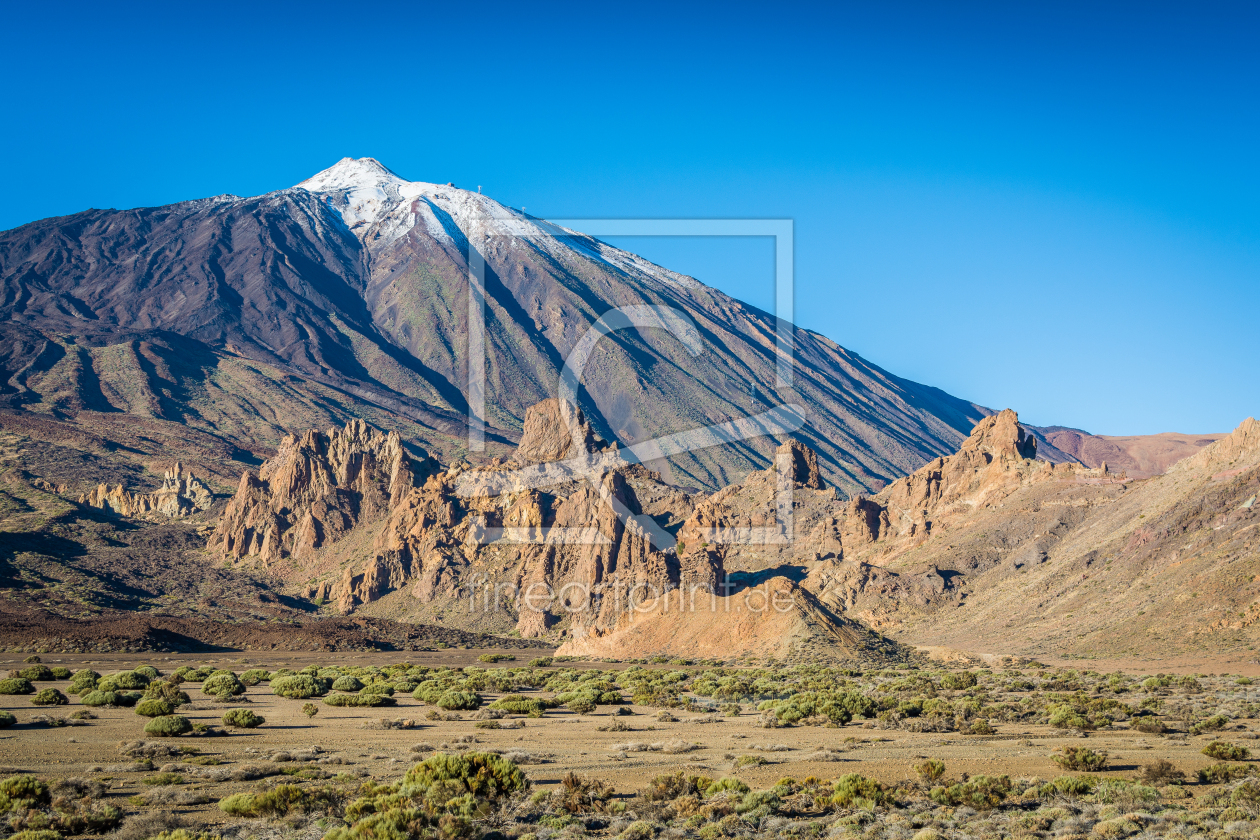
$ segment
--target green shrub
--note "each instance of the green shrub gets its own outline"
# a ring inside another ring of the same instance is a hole
[[[1088,777],[1075,776],[1061,776],[1038,787],[1035,792],[1037,797],[1041,799],[1050,799],[1058,797],[1065,797],[1074,798],[1088,795],[1094,790],[1095,780]]]
[[[1052,760],[1061,767],[1067,770],[1091,772],[1099,772],[1106,763],[1109,754],[1104,751],[1094,751],[1086,747],[1064,746],[1059,753],[1051,756]]]
[[[62,840],[62,836],[58,831],[50,829],[28,829],[14,833],[7,840]]]
[[[930,793],[931,799],[941,805],[955,807],[964,805],[977,810],[989,810],[998,806],[1011,792],[1012,785],[1009,776],[991,776],[979,775],[947,787],[942,786],[933,788]]]
[[[121,705],[121,697],[116,691],[104,691],[99,689],[95,689],[80,698],[83,705],[91,707],[112,706],[116,706]]]
[[[359,679],[353,676],[346,675],[335,680],[330,689],[334,691],[353,693],[359,691],[365,686]]]
[[[185,781],[182,775],[172,772],[163,772],[142,779],[143,784],[151,786],[159,786],[182,785]]]
[[[566,704],[568,709],[575,714],[584,715],[591,713],[596,710],[596,704],[586,697],[577,697]]]
[[[494,802],[526,789],[530,784],[523,772],[512,762],[494,753],[468,753],[457,755],[438,753],[412,767],[405,775],[399,790],[402,795],[422,800],[431,794],[449,798],[462,793]]]
[[[302,713],[308,717],[308,719],[313,718],[318,714],[319,708],[315,704],[308,702],[303,705],[302,709]]]
[[[531,668],[539,668],[548,667],[552,665],[554,661],[552,657],[540,657],[532,660],[527,664]]]
[[[49,804],[50,798],[47,786],[41,781],[31,776],[20,775],[6,778],[0,781],[0,814]]]
[[[101,678],[96,685],[98,689],[110,691],[133,690],[142,690],[152,681],[147,674],[134,671],[125,671]]]
[[[920,764],[916,765],[914,769],[920,778],[926,783],[933,784],[941,779],[946,771],[946,767],[943,761],[934,759],[930,759]]]
[[[395,693],[395,689],[392,684],[384,683],[373,683],[363,687],[359,692],[361,694],[375,694],[384,695],[392,697]]]
[[[133,672],[148,678],[150,681],[158,679],[161,675],[160,671],[154,667],[149,665],[144,665],[133,669]]]
[[[98,673],[89,669],[84,669],[74,673],[71,679],[71,683],[67,690],[68,694],[79,695],[85,691],[89,691],[96,688],[100,677]]]
[[[1070,705],[1063,704],[1049,707],[1049,724],[1054,727],[1063,729],[1092,730],[1096,728],[1092,721],[1087,718]]]
[[[16,724],[16,717],[4,710],[0,710],[0,729],[6,728]]]
[[[478,661],[485,663],[495,663],[505,661],[513,661],[517,658],[514,655],[501,653],[487,653],[479,656]]]
[[[274,695],[291,699],[305,699],[326,694],[331,686],[329,681],[304,674],[294,675],[271,679],[270,686]]]
[[[148,697],[141,700],[135,708],[135,713],[142,716],[152,718],[170,715],[174,712],[176,707],[169,701],[153,697]]]
[[[117,691],[116,705],[123,707],[133,707],[143,698],[143,694],[138,691]]]
[[[480,698],[476,693],[465,691],[449,690],[442,693],[437,699],[435,705],[442,709],[450,711],[459,710],[474,710],[480,705]]]
[[[233,697],[245,694],[247,689],[234,673],[228,672],[220,672],[209,677],[203,682],[201,690],[206,696],[227,697]]]
[[[264,723],[266,720],[249,709],[233,709],[226,712],[222,717],[222,724],[227,727],[236,728],[256,728]]]
[[[976,686],[978,681],[976,674],[969,672],[956,672],[954,673],[948,673],[942,676],[941,681],[942,688],[949,690],[960,690]]]
[[[375,707],[393,705],[397,702],[392,697],[381,694],[343,694],[339,693],[326,696],[323,701],[325,704],[336,707]]]
[[[182,691],[176,683],[160,680],[150,683],[144,692],[144,697],[149,698],[163,700],[169,703],[173,706],[177,706],[189,703],[191,699],[186,692]]]
[[[849,808],[853,807],[868,808],[884,804],[890,799],[884,786],[875,780],[853,773],[842,776],[836,781],[829,801],[832,806],[842,808]]]
[[[55,688],[49,687],[39,691],[31,698],[31,702],[36,705],[42,706],[65,705],[69,703],[69,701],[65,694]]]
[[[34,693],[35,689],[29,680],[19,677],[0,679],[0,695],[22,695]]]
[[[219,808],[229,815],[254,818],[263,817],[281,817],[296,813],[307,813],[317,811],[332,811],[341,801],[342,795],[333,788],[315,789],[306,789],[293,784],[280,784],[268,790],[257,793],[240,793],[225,798],[219,802]]]
[[[515,695],[507,695],[489,704],[488,708],[505,711],[512,714],[527,714],[542,713],[547,705],[539,699],[529,698],[517,694]]]
[[[53,666],[51,669],[54,680],[69,680],[72,676],[72,672],[67,668],[63,666]]]
[[[741,794],[747,794],[750,790],[749,786],[741,780],[733,777],[725,777],[719,780],[711,782],[704,790],[705,796],[713,796],[723,792],[730,791]]]
[[[41,664],[34,664],[22,669],[18,672],[17,676],[32,681],[50,681],[55,679],[53,672],[49,667]]]
[[[1249,750],[1245,747],[1221,741],[1213,741],[1201,750],[1205,756],[1221,761],[1246,761],[1249,757]]]
[[[1252,768],[1244,764],[1233,764],[1221,763],[1197,770],[1197,778],[1201,784],[1221,784],[1244,778],[1251,773]]]
[[[185,734],[193,730],[193,725],[189,719],[180,715],[167,715],[151,719],[144,727],[144,733],[157,737],[173,737]]]
[[[270,680],[271,676],[269,672],[263,669],[248,669],[239,676],[240,681],[246,686],[251,687],[258,685],[262,682]]]

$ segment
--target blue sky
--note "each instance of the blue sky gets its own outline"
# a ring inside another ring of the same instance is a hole
[[[796,221],[796,320],[896,373],[995,408],[1014,407],[1029,423],[1070,425],[1105,434],[1224,431],[1260,411],[1260,49],[1260,6],[1243,3],[880,3],[820,6],[624,4],[611,11],[588,4],[346,4],[79,5],[9,8],[1,64],[10,119],[0,141],[9,172],[0,229],[85,208],[152,205],[225,192],[249,195],[291,185],[346,156],[374,156],[406,178],[478,186],[505,203],[545,217],[790,217]],[[768,241],[638,240],[621,244],[758,305],[771,307],[771,254]]]

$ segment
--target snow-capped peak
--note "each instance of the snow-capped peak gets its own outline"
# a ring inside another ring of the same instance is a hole
[[[408,183],[371,156],[358,159],[345,157],[332,166],[301,182],[296,186],[312,192],[330,192],[397,185]]]

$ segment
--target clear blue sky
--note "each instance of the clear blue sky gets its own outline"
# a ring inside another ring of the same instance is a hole
[[[1254,3],[870,3],[833,6],[630,4],[512,3],[465,4],[30,4],[8,7],[1,59],[8,119],[0,140],[8,173],[0,229],[85,208],[153,205],[226,192],[248,195],[289,186],[345,156],[375,156],[406,178],[477,186],[505,203],[548,217],[792,217],[796,222],[797,320],[890,370],[995,408],[1014,407],[1029,423],[1072,425],[1103,434],[1226,431],[1260,408],[1260,6]],[[770,309],[770,249],[764,240],[632,242],[641,254]]]

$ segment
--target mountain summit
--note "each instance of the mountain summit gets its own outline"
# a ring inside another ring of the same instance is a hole
[[[699,355],[663,329],[624,330],[597,342],[585,370],[577,401],[597,435],[628,444],[753,415],[787,402],[805,407],[806,427],[797,435],[817,451],[824,476],[846,494],[873,490],[956,447],[987,410],[934,389],[895,377],[815,332],[794,330],[798,376],[791,392],[775,389],[775,318],[695,280],[584,235],[524,215],[474,191],[403,179],[373,158],[345,159],[291,188],[249,198],[229,196],[133,210],[89,210],[0,232],[0,399],[10,413],[74,427],[86,424],[125,445],[143,426],[155,436],[205,441],[204,452],[180,453],[201,474],[231,480],[218,451],[254,464],[294,428],[326,428],[358,417],[448,461],[465,455],[468,407],[469,259],[474,250],[484,259],[487,454],[506,454],[519,437],[528,407],[555,396],[560,369],[596,321],[614,307],[652,305],[685,312],[702,337]],[[761,439],[679,455],[652,465],[682,485],[717,487],[768,464],[778,440]]]

